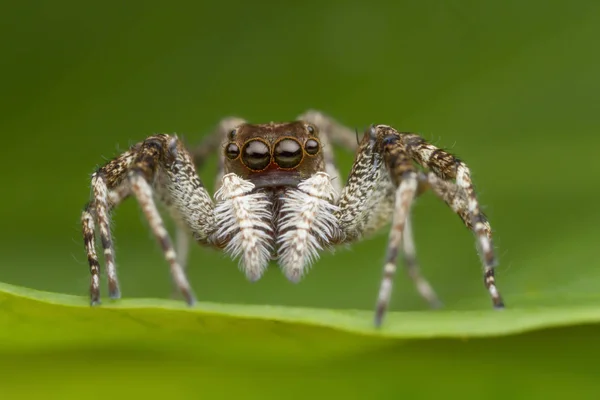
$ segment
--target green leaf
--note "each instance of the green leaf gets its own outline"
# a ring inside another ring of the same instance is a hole
[[[7,373],[2,375],[2,390],[13,398],[54,395],[58,398],[81,397],[91,398],[145,396],[202,396],[206,398],[269,398],[273,397],[300,398],[337,395],[347,398],[389,397],[394,395],[433,396],[459,389],[464,394],[508,398],[581,393],[596,386],[596,360],[600,353],[595,343],[600,330],[600,307],[591,305],[556,308],[515,308],[502,311],[446,311],[390,312],[382,329],[372,328],[372,312],[202,303],[191,309],[179,301],[127,299],[92,308],[84,297],[50,293],[0,283],[0,365]],[[577,338],[567,345],[555,345],[565,338]],[[552,383],[553,375],[561,379]]]

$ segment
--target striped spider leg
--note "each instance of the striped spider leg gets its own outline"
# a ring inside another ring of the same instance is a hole
[[[175,136],[160,134],[148,138],[98,169],[91,177],[92,199],[86,206],[82,214],[82,227],[84,241],[91,273],[90,296],[92,305],[100,304],[100,267],[95,248],[95,222],[98,222],[108,279],[109,296],[114,299],[121,296],[114,260],[114,253],[110,228],[110,212],[126,198],[133,195],[138,201],[154,235],[158,241],[169,265],[173,281],[189,305],[195,303],[195,297],[156,205],[155,198],[162,200],[166,205],[180,227],[184,225],[198,243],[211,244],[210,239],[216,228],[213,201],[196,174],[192,160],[180,140]],[[183,233],[177,237],[186,237]]]
[[[340,228],[344,231],[345,243],[351,243],[375,233],[389,223],[389,217],[393,212],[393,204],[395,188],[387,173],[381,160],[372,165],[375,156],[372,147],[365,146],[365,142],[359,143],[358,133],[341,124],[331,117],[317,110],[309,110],[299,116],[300,120],[307,121],[319,126],[327,173],[335,179],[337,193],[342,193],[342,198],[336,200],[341,209],[338,213]],[[422,274],[418,263],[410,218],[408,214],[402,237],[402,254],[404,267],[422,298],[433,308],[440,308],[442,304],[429,282]],[[350,151],[358,152],[346,186],[342,191],[341,183],[342,179],[336,167],[331,143]],[[424,174],[420,171],[417,196],[429,189],[430,185]]]
[[[494,268],[496,264],[492,242],[491,228],[480,209],[471,180],[469,169],[464,163],[449,153],[428,143],[418,135],[411,133],[401,133],[387,125],[373,125],[365,134],[360,144],[352,171],[339,201],[340,209],[339,213],[340,227],[349,241],[357,240],[383,227],[391,214],[392,219],[385,265],[376,307],[375,324],[379,326],[389,305],[399,249],[404,239],[404,250],[408,268],[414,260],[414,246],[410,229],[410,216],[411,206],[416,195],[430,188],[452,208],[475,234],[484,267],[484,283],[490,295],[495,308],[503,308],[504,304],[495,283]],[[432,305],[437,305],[439,301],[426,281],[413,277],[422,296],[429,300]],[[417,164],[430,172],[426,174],[417,170]],[[406,241],[407,235],[411,238]]]

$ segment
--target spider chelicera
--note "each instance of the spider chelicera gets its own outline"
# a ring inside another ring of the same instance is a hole
[[[174,284],[190,306],[196,301],[185,272],[190,237],[200,244],[223,250],[233,258],[239,258],[240,267],[250,281],[259,279],[271,261],[276,261],[289,281],[299,281],[322,250],[358,241],[391,224],[383,275],[376,304],[375,325],[380,326],[390,301],[398,254],[402,254],[407,271],[422,297],[435,307],[441,304],[429,283],[422,276],[417,265],[410,221],[411,205],[416,196],[430,189],[449,206],[475,235],[484,268],[484,282],[495,308],[503,308],[503,302],[495,283],[494,268],[496,263],[490,226],[480,208],[472,183],[469,168],[453,155],[428,143],[417,134],[400,132],[388,125],[370,125],[360,141],[356,133],[323,113],[312,110],[301,115],[297,121],[284,123],[250,124],[238,118],[226,118],[197,148],[188,150],[177,136],[164,134],[152,135],[101,167],[91,176],[92,196],[82,215],[83,236],[91,273],[90,295],[92,306],[100,303],[100,267],[95,248],[95,227],[97,223],[104,253],[110,298],[120,298],[110,226],[110,212],[130,195],[137,199],[169,265]],[[214,201],[195,171],[215,150],[220,153]],[[339,173],[335,165],[332,144],[356,151],[356,157],[345,186],[341,186]],[[176,242],[174,247],[154,201],[162,202],[177,224]]]

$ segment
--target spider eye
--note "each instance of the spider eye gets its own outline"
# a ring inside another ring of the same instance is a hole
[[[242,160],[245,165],[252,170],[259,171],[265,169],[269,165],[271,156],[269,148],[263,141],[259,140],[249,140],[244,146],[242,150]]]
[[[226,147],[225,149],[225,153],[226,157],[232,160],[233,160],[237,159],[240,154],[240,150],[238,146],[234,143],[229,143]]]
[[[305,150],[308,154],[313,156],[317,154],[318,153],[320,148],[318,140],[310,139],[305,143]]]
[[[283,139],[277,143],[274,150],[274,154],[275,162],[282,168],[293,168],[300,164],[302,160],[303,156],[302,150],[300,144],[296,140],[292,139]]]
[[[307,125],[306,127],[307,131],[311,134],[314,134],[315,133],[315,129],[314,126],[310,125]]]

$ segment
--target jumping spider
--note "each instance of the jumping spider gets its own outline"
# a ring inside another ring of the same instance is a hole
[[[233,117],[222,120],[215,132],[195,149],[189,151],[175,135],[160,134],[149,137],[98,169],[91,178],[93,198],[82,213],[83,236],[91,273],[91,305],[100,303],[100,268],[95,249],[95,223],[98,223],[106,267],[110,298],[120,298],[109,221],[110,212],[129,196],[136,197],[168,261],[175,286],[191,306],[196,300],[185,273],[190,236],[200,244],[223,250],[233,258],[239,258],[240,267],[250,281],[259,280],[271,260],[276,260],[289,281],[299,281],[323,249],[358,241],[391,223],[387,253],[376,307],[375,324],[380,326],[390,300],[398,253],[401,248],[405,266],[421,296],[434,307],[440,304],[435,292],[418,271],[410,222],[411,205],[415,197],[429,188],[450,207],[475,234],[484,269],[484,283],[496,308],[503,308],[503,301],[496,287],[494,273],[495,260],[490,226],[478,204],[468,167],[453,155],[428,143],[416,134],[399,132],[388,125],[371,125],[360,140],[355,133],[324,114],[311,110],[301,115],[297,121],[286,123],[250,124]],[[195,171],[215,151],[219,152],[219,169],[214,202]],[[357,152],[346,186],[342,187],[334,161],[332,143]],[[166,206],[177,225],[176,251],[157,209],[155,198]]]

